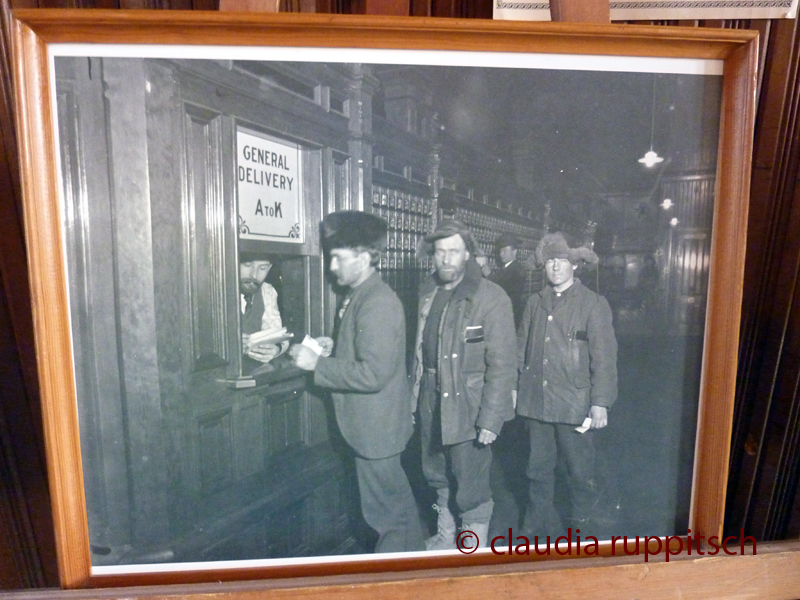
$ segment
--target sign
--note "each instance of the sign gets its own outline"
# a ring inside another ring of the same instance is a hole
[[[303,214],[302,209],[300,148],[295,144],[280,141],[237,128],[237,185],[239,208],[238,224],[240,238],[297,243],[304,243]]]

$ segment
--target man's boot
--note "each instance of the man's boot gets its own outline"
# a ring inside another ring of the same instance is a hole
[[[432,506],[438,512],[437,525],[437,533],[433,536],[429,537],[425,542],[426,550],[445,550],[456,549],[455,534],[456,536],[456,523],[453,515],[449,509],[448,505],[449,499],[449,489],[438,490],[438,498],[437,503]]]
[[[490,548],[489,529],[494,504],[491,499],[476,508],[466,512],[462,516],[462,525],[461,529],[462,535],[459,541],[462,549],[470,549],[475,548],[476,543],[481,547]],[[463,532],[470,532],[474,535],[467,535]]]

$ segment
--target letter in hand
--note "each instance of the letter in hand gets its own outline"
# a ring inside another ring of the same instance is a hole
[[[590,408],[588,415],[591,420],[591,424],[590,428],[594,429],[598,429],[606,427],[608,423],[608,412],[606,407],[593,405]]]
[[[262,363],[268,363],[280,353],[280,349],[278,345],[271,343],[265,342],[246,349],[246,355]]]
[[[315,338],[315,341],[322,347],[322,351],[320,356],[325,357],[331,356],[334,346],[334,341],[332,338],[325,336]]]
[[[312,349],[302,344],[296,344],[291,347],[289,352],[295,366],[304,370],[313,371],[315,368],[320,355]]]
[[[488,445],[492,443],[496,440],[497,436],[495,433],[486,429],[480,428],[478,431],[478,436],[477,440],[479,444]]]

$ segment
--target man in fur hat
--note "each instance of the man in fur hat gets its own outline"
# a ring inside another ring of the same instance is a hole
[[[571,524],[574,529],[585,525],[598,498],[593,431],[605,427],[608,421],[608,411],[617,398],[617,346],[609,304],[603,297],[586,288],[573,274],[581,263],[598,264],[598,256],[588,247],[571,247],[563,233],[544,235],[536,250],[536,261],[545,268],[548,285],[528,300],[518,332],[519,377],[516,411],[526,422],[530,444],[529,458],[526,473],[529,483],[529,505],[525,514],[523,529],[528,538],[560,535],[566,532],[554,503],[555,470],[557,458],[561,458],[568,469],[568,487],[571,497]]]
[[[411,437],[413,428],[412,397],[405,364],[406,328],[403,306],[395,293],[382,280],[376,269],[386,240],[387,224],[382,218],[366,213],[351,210],[329,214],[322,223],[323,242],[329,257],[329,269],[339,285],[348,290],[340,306],[335,326],[335,342],[330,338],[317,338],[322,348],[321,354],[305,345],[294,345],[290,352],[296,366],[314,373],[314,384],[331,390],[338,425],[345,440],[353,448],[364,520],[379,533],[375,552],[415,551],[423,549],[423,534],[415,499],[401,463],[401,454]]]
[[[422,284],[415,361],[415,394],[419,401],[421,428],[423,472],[429,484],[437,491],[438,532],[426,541],[426,549],[456,549],[456,522],[450,507],[457,510],[462,530],[472,532],[458,540],[462,547],[474,547],[477,541],[482,547],[489,544],[488,531],[493,509],[489,477],[492,455],[491,447],[505,422],[513,418],[512,392],[516,381],[516,363],[512,306],[507,294],[496,284],[483,277],[480,268],[473,258],[477,247],[471,233],[461,221],[443,220],[435,231],[425,237],[425,250],[434,255],[435,273]]]

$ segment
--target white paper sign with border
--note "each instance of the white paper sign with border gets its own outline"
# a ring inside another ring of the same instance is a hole
[[[237,190],[239,202],[239,236],[244,239],[265,240],[302,244],[304,240],[301,194],[300,153],[296,144],[276,140],[265,135],[253,133],[239,126],[237,130]]]

